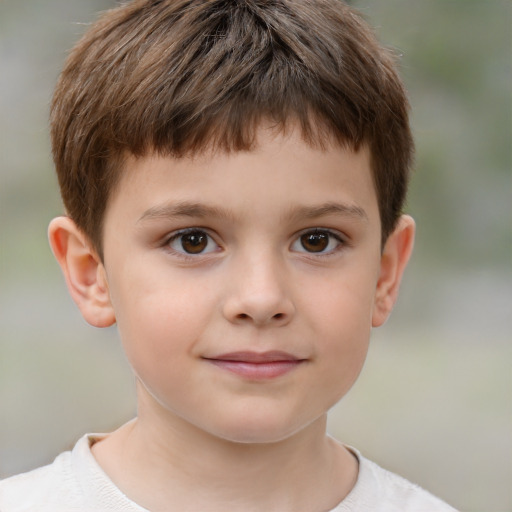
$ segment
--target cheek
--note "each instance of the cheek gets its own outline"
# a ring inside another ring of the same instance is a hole
[[[175,288],[149,287],[139,287],[135,293],[126,289],[122,295],[123,299],[116,306],[117,323],[120,336],[128,358],[137,374],[147,369],[167,368],[179,364],[179,358],[188,355],[193,351],[195,344],[200,337],[202,326],[205,322],[206,308],[197,299],[197,293],[193,299],[185,292],[177,293]]]
[[[325,410],[330,409],[346,395],[356,381],[364,365],[369,346],[370,330],[360,322],[349,325],[348,320],[343,325],[338,324],[328,331],[324,339],[325,343],[321,347],[318,356],[323,362],[319,380],[317,383],[318,387],[317,396],[323,396]]]
[[[313,331],[317,333],[318,345],[318,357],[322,359],[325,369],[323,380],[323,384],[338,393],[344,394],[353,383],[361,371],[367,353],[371,331],[371,319],[373,307],[373,300],[372,285],[364,273],[360,273],[360,280],[354,271],[350,278],[334,280],[311,299],[310,303],[314,308],[315,312],[311,319]]]
[[[331,333],[330,338],[338,336],[349,337],[369,334],[371,327],[371,321],[375,295],[376,279],[372,279],[371,273],[363,269],[354,268],[329,280],[325,280],[326,284],[319,288],[309,287],[312,291],[308,297],[309,307],[315,310],[314,316],[318,321],[318,328],[327,330]]]

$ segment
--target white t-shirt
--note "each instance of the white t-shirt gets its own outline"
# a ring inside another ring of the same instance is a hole
[[[86,435],[79,440],[72,451],[60,454],[53,463],[26,473],[11,477],[0,482],[0,512],[8,512],[145,512],[149,512],[132,501],[117,488],[97,463],[91,451],[92,444],[103,436],[97,435]],[[456,512],[454,509],[426,491],[399,476],[387,471],[365,458],[356,450],[349,448],[359,460],[359,472],[356,484],[346,498],[336,507],[328,512]]]

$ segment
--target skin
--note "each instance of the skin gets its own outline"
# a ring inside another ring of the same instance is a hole
[[[334,145],[323,150],[307,145],[296,131],[277,135],[262,127],[255,151],[205,154],[179,159],[150,155],[138,159],[128,157],[121,181],[110,201],[104,222],[104,262],[69,218],[60,217],[50,223],[50,241],[72,295],[87,322],[103,328],[116,322],[126,354],[137,378],[138,417],[93,446],[93,454],[114,483],[129,497],[149,510],[224,510],[227,502],[234,511],[293,511],[330,510],[349,493],[357,478],[357,461],[347,449],[325,436],[326,412],[348,392],[360,373],[367,352],[371,329],[385,322],[395,302],[402,274],[413,247],[414,221],[404,215],[382,249],[378,205],[366,147],[357,152]],[[272,359],[266,366],[245,360],[256,355]],[[233,352],[245,361],[226,361]]]

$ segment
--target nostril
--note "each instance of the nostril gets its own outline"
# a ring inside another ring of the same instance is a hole
[[[251,315],[245,313],[241,313],[236,316],[236,318],[239,320],[247,320],[252,318]],[[286,315],[282,313],[277,313],[270,318],[273,320],[280,320],[284,318],[285,318]]]

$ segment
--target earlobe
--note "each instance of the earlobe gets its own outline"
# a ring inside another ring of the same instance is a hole
[[[85,235],[81,232],[73,221],[67,217],[57,217],[51,221],[48,231],[50,245],[64,275],[68,289],[73,299],[78,306],[85,320],[90,324],[96,327],[107,327],[115,323],[115,317],[110,298],[107,279],[104,266]]]
[[[377,327],[385,323],[391,312],[397,299],[400,285],[403,274],[411,255],[414,243],[415,225],[414,221],[409,215],[403,215],[400,218],[395,229],[388,238],[381,256],[381,262],[379,278],[377,285],[372,318],[372,326]]]

